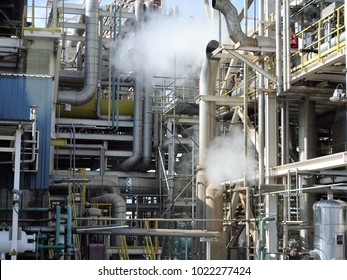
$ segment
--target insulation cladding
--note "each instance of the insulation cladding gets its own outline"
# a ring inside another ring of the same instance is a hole
[[[25,172],[21,176],[20,184],[22,189],[48,189],[49,183],[50,151],[50,141],[52,113],[53,85],[53,78],[49,76],[13,75],[6,75],[0,74],[0,119],[9,120],[30,120],[30,106],[37,106],[37,121],[36,128],[39,133],[38,160],[37,172]],[[9,187],[13,186],[13,171],[12,164],[0,164],[0,188]]]

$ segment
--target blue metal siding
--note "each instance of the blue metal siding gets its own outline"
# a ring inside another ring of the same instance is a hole
[[[38,106],[37,113],[37,129],[39,133],[38,169],[38,173],[25,173],[24,177],[21,181],[21,188],[26,189],[48,189],[49,183],[50,149],[50,140],[52,113],[53,85],[53,81],[52,77],[44,76],[10,75],[0,75],[0,119],[29,119],[30,115],[30,106],[34,105]],[[0,187],[10,187],[13,176],[12,167],[7,171],[0,167]]]

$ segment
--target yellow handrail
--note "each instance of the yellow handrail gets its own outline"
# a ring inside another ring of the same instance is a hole
[[[156,259],[154,246],[153,245],[152,240],[150,236],[145,236],[146,250],[146,254],[147,258],[151,260],[155,260]],[[145,221],[144,226],[147,230],[149,227],[149,222],[147,221]]]
[[[345,6],[343,5],[338,8],[316,22],[301,31],[297,33],[297,37],[300,38],[302,45],[306,40],[307,44],[299,48],[297,52],[292,55],[292,62],[296,63],[292,66],[292,73],[298,70],[305,71],[306,66],[315,62],[321,62],[324,57],[329,54],[335,51],[340,53],[341,47],[345,45],[345,39],[343,42],[341,39],[341,35],[345,28],[345,24],[343,20],[345,11]],[[328,22],[335,27],[326,34],[323,35],[321,32],[322,27]],[[322,49],[322,45],[326,43],[330,42],[331,38],[336,38],[336,44],[335,44],[327,49]],[[307,40],[311,37],[312,41]]]
[[[128,248],[127,246],[126,237],[124,236],[120,236],[120,241],[121,245],[120,252],[121,257],[126,260],[129,260]]]

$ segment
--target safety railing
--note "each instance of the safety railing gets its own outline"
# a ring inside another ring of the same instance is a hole
[[[146,252],[146,258],[150,260],[155,260],[156,258],[155,250],[155,246],[153,245],[152,238],[149,236],[145,236]],[[148,229],[149,227],[149,223],[150,222],[146,221],[144,223],[144,228]]]
[[[123,260],[129,260],[129,255],[127,243],[126,237],[127,236],[123,235],[121,236],[120,237],[120,255]]]
[[[309,65],[316,62],[322,62],[323,58],[334,52],[340,53],[343,46],[345,46],[345,25],[344,21],[345,7],[346,6],[342,5],[316,22],[296,34],[298,41],[298,48],[296,52],[292,54],[291,59],[292,66],[291,71],[292,73],[296,71],[305,71],[305,68]]]
[[[23,36],[25,30],[28,30],[32,32],[41,30],[55,32],[61,32],[62,20],[62,11],[60,8],[56,8],[55,12],[53,12],[53,7],[47,6],[32,5],[24,6],[24,11],[22,17],[22,28],[21,32]]]

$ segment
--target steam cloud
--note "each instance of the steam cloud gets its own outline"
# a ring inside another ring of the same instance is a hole
[[[123,73],[132,72],[143,70],[152,74],[161,76],[174,74],[178,75],[182,75],[184,70],[185,75],[194,74],[199,76],[199,71],[205,51],[206,46],[209,41],[218,37],[218,30],[214,31],[210,20],[201,18],[175,17],[157,15],[153,14],[150,21],[142,23],[141,27],[132,36],[122,39],[118,45],[114,62],[118,70]],[[218,23],[215,27],[217,29]]]
[[[206,159],[206,174],[207,178],[210,183],[218,184],[225,181],[233,181],[241,179],[244,177],[244,143],[243,134],[240,127],[233,127],[229,135],[220,137],[216,137],[207,152]],[[254,180],[255,178],[255,163],[254,150],[249,150],[247,154],[246,165],[246,172],[247,178]]]

